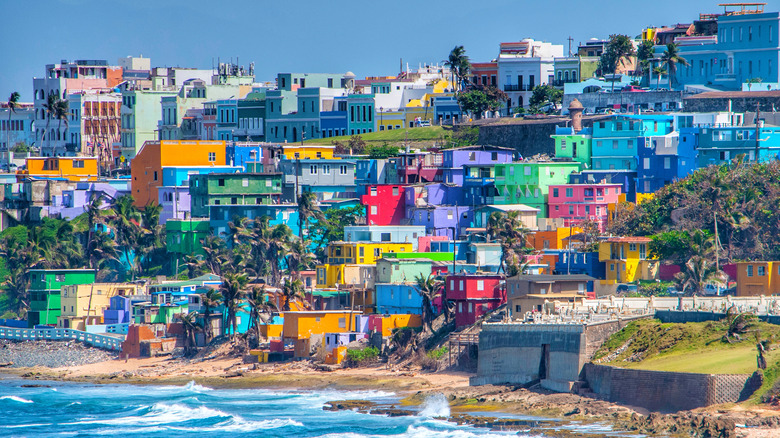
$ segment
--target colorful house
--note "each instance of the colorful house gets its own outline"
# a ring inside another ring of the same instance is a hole
[[[281,158],[289,160],[302,160],[325,159],[339,159],[333,155],[334,153],[335,146],[329,145],[320,145],[310,144],[298,145],[285,143],[283,146]]]
[[[637,174],[637,170],[616,169],[614,170],[584,170],[578,173],[570,173],[568,183],[571,184],[595,184],[599,183],[614,184],[621,184],[621,192],[625,195],[625,199],[629,202],[635,202],[637,198],[637,192],[636,188]]]
[[[429,206],[406,208],[407,216],[405,223],[418,226],[424,226],[426,230],[426,234],[456,238],[464,234],[466,228],[469,228],[473,220],[472,210],[470,206],[434,205],[427,205]]]
[[[204,255],[203,248],[201,241],[209,235],[210,231],[209,221],[202,219],[188,220],[169,220],[166,224],[166,247],[168,251],[175,254],[179,257],[186,255]]]
[[[397,258],[381,259],[377,260],[376,273],[376,283],[400,283],[413,281],[420,276],[426,278],[431,274],[432,268],[432,260],[425,258],[405,258],[401,259]]]
[[[402,185],[370,185],[366,187],[366,194],[361,196],[361,203],[366,206],[366,220],[368,225],[400,225],[405,216],[405,199],[404,192],[407,188]]]
[[[519,275],[506,279],[507,302],[510,313],[512,319],[524,319],[526,312],[544,312],[551,309],[545,309],[545,303],[555,306],[554,301],[567,302],[573,302],[578,299],[595,298],[594,283],[595,279],[589,276],[580,274],[578,275]]]
[[[549,218],[564,218],[564,226],[569,227],[578,225],[586,221],[593,221],[597,223],[600,231],[604,232],[609,218],[609,205],[614,205],[618,203],[621,195],[621,186],[617,184],[565,184],[549,186],[548,203]]]
[[[468,172],[464,173],[464,166],[475,167],[503,163],[511,163],[515,152],[514,149],[495,146],[463,146],[444,150],[442,153],[442,162],[444,182],[451,184],[462,185]]]
[[[203,173],[233,170],[232,166],[227,166],[226,157],[226,150],[224,141],[189,141],[161,140],[146,142],[132,161],[131,170],[131,193],[134,198],[136,206],[142,207],[159,200],[158,188],[162,186],[175,186],[184,185],[192,172]],[[167,171],[170,181],[164,181],[163,174],[165,169],[170,169]],[[180,172],[176,172],[176,168],[180,168]]]
[[[282,173],[213,173],[204,175],[192,175],[189,182],[189,192],[191,199],[191,213],[193,217],[208,217],[210,205],[241,205],[280,204]]]
[[[518,212],[518,218],[524,227],[530,230],[537,230],[537,217],[540,210],[523,204],[494,204],[492,205],[483,205],[474,209],[473,220],[474,218],[473,226],[477,228],[487,228],[491,215],[497,212],[503,214],[507,214],[514,211]]]
[[[329,333],[351,332],[356,328],[355,317],[363,313],[345,310],[335,311],[304,311],[284,312],[283,333],[284,340],[293,342],[295,346],[295,357],[308,357],[311,352],[311,345],[309,341],[313,335],[322,335]]]
[[[548,217],[547,204],[548,188],[552,185],[567,183],[569,174],[580,170],[582,164],[574,162],[528,162],[500,164],[495,165],[495,183],[497,194],[494,198],[495,204],[523,204],[539,209],[539,217]]]
[[[356,198],[355,167],[356,161],[343,159],[307,158],[305,159],[285,159],[280,161],[279,166],[280,170],[284,175],[282,182],[282,199],[287,202],[296,202],[301,193],[308,191],[314,193],[320,201],[335,198]]]
[[[37,325],[56,325],[61,312],[61,291],[62,287],[71,285],[90,284],[94,283],[96,278],[96,271],[91,269],[32,269],[27,272],[30,282],[28,293],[30,300],[30,305],[27,318],[30,329]]]
[[[584,274],[599,279],[606,279],[606,275],[605,262],[599,260],[599,252],[578,252],[573,250],[571,251],[563,251],[559,257],[555,267],[556,274]]]
[[[580,131],[575,133],[572,126],[566,127],[556,127],[556,132],[552,137],[555,143],[555,158],[567,158],[580,163],[584,166],[591,166],[592,144],[592,128],[584,128]]]
[[[664,115],[617,115],[608,119],[594,122],[593,129],[591,169],[596,170],[612,170],[617,169],[636,170],[637,150],[639,137],[656,136],[663,136],[673,132],[673,117]]]
[[[128,297],[144,294],[145,287],[134,283],[93,283],[91,284],[78,284],[63,286],[61,290],[61,302],[62,310],[60,315],[57,319],[57,327],[62,328],[68,328],[85,331],[87,325],[103,324],[104,311],[110,308],[110,300],[116,296],[124,296]]]
[[[400,153],[398,157],[393,159],[396,168],[398,173],[400,182],[404,184],[431,182],[439,182],[443,181],[443,176],[442,163],[443,165],[442,153],[424,151]]]
[[[599,260],[606,263],[606,280],[602,284],[630,283],[639,280],[655,280],[658,275],[658,260],[648,259],[648,246],[652,239],[644,237],[610,237],[600,243],[599,248]]]
[[[26,169],[17,171],[17,179],[20,181],[25,178],[29,177],[34,178],[55,178],[64,179],[70,181],[97,181],[98,177],[98,163],[96,157],[28,157],[26,160]]]
[[[349,225],[344,227],[344,241],[349,242],[380,242],[403,243],[412,243],[413,250],[417,251],[419,239],[425,237],[426,230],[424,226],[404,225],[388,225],[384,226],[380,225]]]
[[[638,141],[637,190],[641,193],[653,193],[664,186],[687,176],[695,170],[697,165],[696,161],[697,153],[695,144],[696,136],[675,132],[666,136],[650,137],[640,137]]]
[[[503,286],[503,275],[467,275],[457,274],[448,276],[445,282],[447,300],[455,303],[455,320],[457,328],[473,324],[484,315],[492,311],[506,302],[506,296]]]
[[[422,314],[422,298],[417,289],[417,283],[413,281],[402,283],[375,283],[376,303],[376,313],[383,314]]]
[[[736,296],[744,296],[775,295],[780,294],[780,262],[776,261],[751,261],[749,262],[740,262],[736,263],[737,273],[737,285]]]

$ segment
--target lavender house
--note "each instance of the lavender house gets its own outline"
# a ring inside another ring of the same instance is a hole
[[[191,214],[191,199],[188,186],[164,186],[158,188],[158,203],[162,208],[160,215],[160,225],[164,224],[171,219],[188,219]]]
[[[404,195],[406,208],[422,207],[430,205],[448,205],[465,204],[463,201],[463,187],[437,183],[431,184],[409,186],[405,188]]]
[[[457,185],[462,187],[464,180],[464,171],[463,166],[468,165],[473,166],[512,162],[515,150],[513,149],[495,146],[466,146],[457,148],[449,149],[443,151],[443,159],[442,163],[444,182]]]
[[[411,225],[416,225],[425,226],[428,235],[443,236],[453,238],[453,234],[461,235],[465,234],[465,229],[471,227],[473,219],[473,213],[471,207],[467,206],[439,205],[427,205],[427,206],[407,208],[407,216],[406,221]]]

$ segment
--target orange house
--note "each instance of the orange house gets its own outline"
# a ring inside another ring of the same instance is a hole
[[[26,159],[26,169],[17,172],[17,180],[21,180],[27,177],[40,178],[62,178],[72,181],[97,181],[98,177],[98,165],[96,157],[31,157]]]
[[[131,163],[131,193],[134,197],[136,206],[143,207],[158,200],[158,188],[164,185],[175,185],[175,183],[163,184],[163,167],[193,167],[226,166],[226,149],[224,141],[174,140],[146,141]]]
[[[549,231],[538,231],[528,235],[527,242],[528,245],[539,251],[547,249],[565,249],[564,239],[565,239],[574,234],[580,233],[584,230],[578,227],[560,227],[555,230]]]
[[[737,262],[737,285],[736,296],[746,296],[775,295],[780,294],[780,261],[754,261],[750,262]]]

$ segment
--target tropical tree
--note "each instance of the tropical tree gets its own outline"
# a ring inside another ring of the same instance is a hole
[[[249,281],[248,277],[244,274],[230,273],[225,273],[223,277],[223,282],[220,289],[224,306],[222,335],[224,335],[227,328],[232,326],[231,338],[234,338],[237,333],[237,320],[236,315],[242,300],[245,289]]]
[[[258,341],[260,338],[260,323],[267,324],[273,319],[273,312],[278,310],[273,302],[270,301],[264,287],[253,287],[247,294],[246,301],[249,308],[250,317],[249,326],[250,331],[254,330]]]
[[[299,226],[299,235],[302,239],[305,236],[304,229],[308,231],[311,218],[318,222],[324,220],[324,215],[317,204],[316,195],[310,191],[303,191],[297,199],[298,204]]]
[[[141,240],[142,232],[140,225],[141,215],[135,206],[132,195],[125,195],[115,200],[112,206],[112,213],[111,222],[117,242],[121,249],[125,262],[129,264],[133,279],[135,279],[137,266],[135,261],[137,260],[139,249],[138,247]]]
[[[637,61],[638,61],[637,69],[642,76],[646,75],[650,70],[650,63],[654,56],[654,42],[647,40],[642,40],[637,49],[636,50]]]
[[[611,34],[599,61],[599,68],[603,74],[609,72],[616,74],[619,68],[627,66],[627,60],[636,54],[631,40],[627,35]],[[612,82],[612,91],[614,91],[614,77]]]
[[[529,105],[537,111],[542,106],[546,104],[551,104],[557,107],[562,102],[563,94],[563,90],[561,90],[548,84],[541,85],[538,85],[534,87],[531,98],[529,100]]]
[[[222,239],[213,235],[209,235],[200,241],[205,255],[203,259],[203,265],[208,272],[218,275],[222,274],[225,266],[229,261],[228,251]]]
[[[332,242],[342,240],[344,236],[344,227],[350,225],[356,225],[359,217],[365,217],[365,207],[361,205],[347,208],[332,208],[324,210],[324,220],[316,222],[310,226],[308,235],[309,239],[310,248],[312,248],[318,259],[323,260],[327,257],[325,253],[328,245]]]
[[[202,327],[197,322],[197,312],[193,311],[188,313],[181,313],[177,314],[177,317],[181,323],[184,333],[184,352],[185,356],[191,355],[196,349],[196,345],[197,343],[195,337],[197,332],[201,331]]]
[[[669,43],[661,58],[662,65],[666,67],[669,73],[670,89],[672,89],[674,83],[678,64],[684,66],[688,66],[689,64],[685,58],[680,55],[678,45],[674,43]]]
[[[745,81],[748,87],[748,91],[750,91],[753,84],[759,84],[762,82],[762,78],[760,77],[756,77],[754,78],[749,78]]]
[[[315,260],[314,255],[309,250],[306,241],[299,238],[291,237],[287,245],[287,251],[285,257],[287,268],[291,275],[295,276],[295,278],[300,278],[300,270],[309,269]]]
[[[431,273],[427,277],[419,273],[416,279],[416,289],[422,300],[422,317],[424,325],[429,331],[432,331],[432,324],[435,314],[433,307],[433,303],[436,297],[439,296],[443,287],[443,282]],[[448,303],[443,299],[442,304],[443,309],[448,309]]]
[[[291,310],[291,303],[294,301],[299,301],[305,304],[306,306],[304,288],[302,281],[296,278],[294,279],[289,279],[285,281],[281,288],[281,294],[284,299],[283,311],[287,311]]]
[[[464,46],[460,45],[453,48],[450,53],[447,60],[443,64],[450,68],[451,76],[453,80],[452,81],[456,88],[456,92],[460,90],[461,86],[465,81],[471,67],[469,58],[466,54]]]
[[[502,251],[502,266],[507,275],[512,276],[522,273],[521,268],[526,255],[531,251],[527,246],[527,235],[529,231],[523,224],[521,220],[519,211],[511,211],[507,213],[501,212],[495,212],[489,217],[487,229],[488,237],[501,243]]]
[[[7,106],[9,110],[8,121],[9,129],[7,129],[6,150],[11,150],[10,139],[10,131],[11,133],[10,127],[12,115],[18,107],[18,103],[20,98],[20,94],[14,90],[11,94],[7,102]]]
[[[705,285],[709,283],[721,286],[725,285],[728,277],[724,272],[716,268],[714,264],[699,256],[693,256],[684,265],[682,271],[675,275],[674,281],[677,288],[688,295],[699,295],[703,290]]]
[[[659,88],[661,76],[666,75],[667,73],[666,69],[663,68],[663,66],[655,66],[652,71],[655,76],[656,74],[656,90]]]
[[[45,140],[51,141],[51,134],[49,130],[51,120],[57,112],[57,104],[59,97],[52,91],[48,94],[46,102],[42,105],[46,115],[46,124],[45,129],[41,140],[42,145]]]
[[[67,129],[68,124],[69,108],[69,104],[67,100],[61,99],[58,97],[56,100],[54,107],[54,112],[53,117],[58,121],[57,132],[58,132],[57,136],[58,140],[60,139],[61,127],[62,122],[64,121]],[[63,138],[64,140],[64,133]]]
[[[219,306],[223,299],[223,297],[217,289],[209,289],[205,294],[201,294],[201,301],[204,308],[204,326],[206,342],[209,342],[213,335],[213,331],[211,323],[211,319],[212,311]]]
[[[480,119],[485,111],[494,111],[500,108],[508,98],[504,92],[494,87],[484,87],[481,89],[474,88],[458,94],[457,99],[460,106],[464,111],[471,112],[475,118]]]

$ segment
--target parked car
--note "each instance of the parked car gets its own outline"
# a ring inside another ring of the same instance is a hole
[[[624,92],[645,92],[648,90],[643,89],[638,86],[632,85],[627,85],[629,86],[625,86],[622,90]]]

